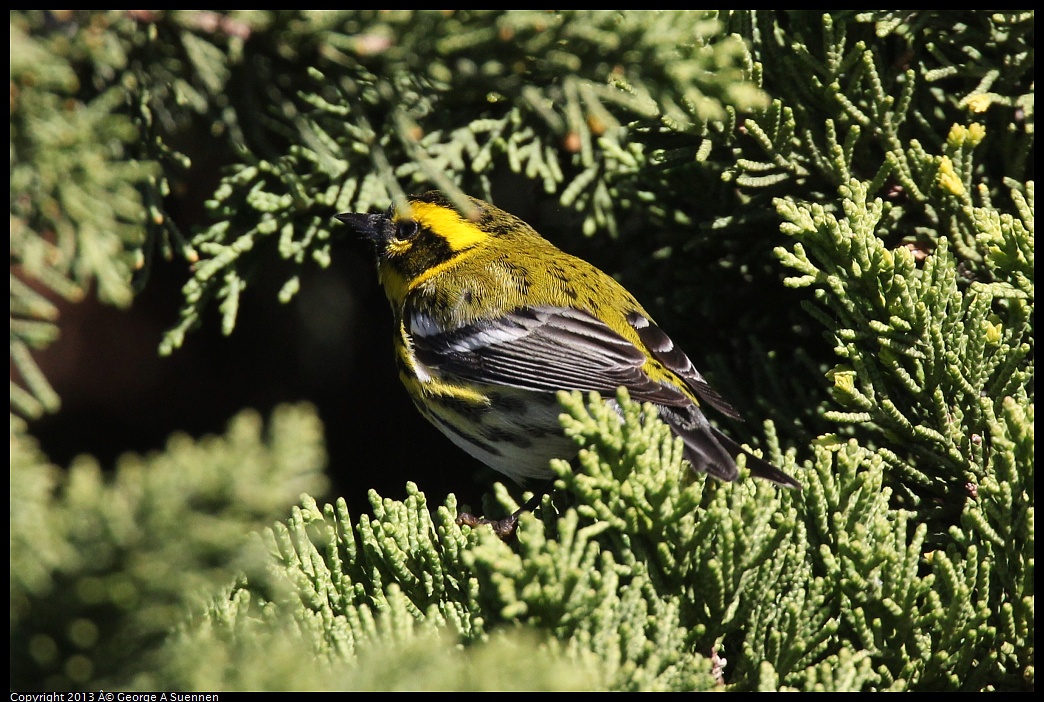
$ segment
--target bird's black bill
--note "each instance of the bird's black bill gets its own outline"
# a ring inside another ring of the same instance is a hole
[[[355,234],[372,242],[378,241],[382,235],[382,228],[386,220],[385,216],[377,214],[351,213],[336,214],[334,218],[348,225]]]
[[[354,229],[360,230],[373,227],[374,223],[374,218],[380,216],[361,213],[339,213],[334,218],[347,224]]]

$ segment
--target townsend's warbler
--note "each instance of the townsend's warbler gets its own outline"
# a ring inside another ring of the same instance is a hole
[[[739,418],[734,409],[716,393],[637,301],[616,280],[584,261],[558,250],[521,219],[474,198],[475,218],[463,217],[444,194],[434,191],[410,198],[408,210],[380,214],[341,214],[336,217],[375,245],[379,277],[395,315],[395,351],[400,377],[421,413],[458,446],[492,468],[520,483],[530,478],[550,478],[549,458],[573,458],[578,447],[561,432],[557,390],[597,391],[610,398],[624,385],[632,398],[657,405],[660,417],[683,440],[685,456],[695,470],[729,481],[737,477],[736,455],[747,453],[746,463],[752,474],[791,488],[800,483],[770,464],[744,451],[738,444],[710,425],[699,405],[704,402],[731,418]]]

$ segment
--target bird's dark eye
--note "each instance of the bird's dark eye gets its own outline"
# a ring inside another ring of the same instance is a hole
[[[419,227],[416,221],[409,219],[404,219],[397,222],[396,238],[400,241],[406,241],[410,240],[416,236],[419,230]]]

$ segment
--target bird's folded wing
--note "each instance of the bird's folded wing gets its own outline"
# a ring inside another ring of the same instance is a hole
[[[656,382],[642,369],[648,359],[642,350],[590,313],[569,307],[534,306],[520,309],[492,320],[483,320],[449,331],[439,331],[422,312],[407,316],[407,331],[411,334],[416,359],[430,369],[478,383],[498,384],[536,391],[574,390],[593,391],[611,395],[618,386],[625,386],[633,399],[671,406],[684,406],[692,402],[680,389]]]
[[[631,312],[626,316],[627,321],[637,332],[640,340],[647,348],[652,356],[683,380],[699,398],[703,400],[726,416],[735,419],[741,419],[739,413],[713,389],[696,369],[686,354],[679,349],[665,332],[651,320],[636,312]]]

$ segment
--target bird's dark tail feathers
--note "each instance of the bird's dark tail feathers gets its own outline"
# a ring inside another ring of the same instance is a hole
[[[734,459],[741,454],[746,455],[746,465],[753,476],[768,480],[783,487],[802,490],[801,483],[768,462],[755,456],[720,431],[712,430],[714,437],[719,443]]]

